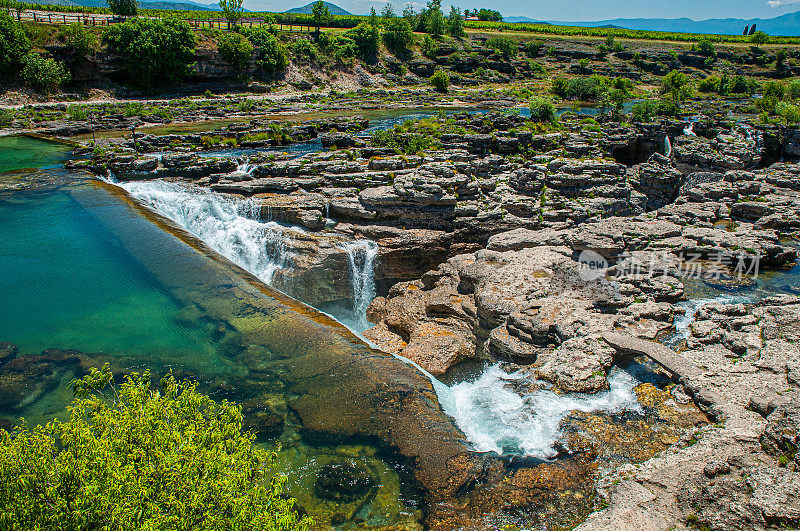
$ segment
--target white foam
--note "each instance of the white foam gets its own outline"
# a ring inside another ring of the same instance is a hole
[[[204,188],[157,180],[118,183],[139,202],[177,223],[186,230],[202,240],[212,248],[267,283],[271,282],[274,273],[279,269],[290,266],[292,257],[287,246],[289,236],[285,228],[274,222],[263,222],[258,219],[259,205],[252,201],[235,199]]]
[[[553,447],[560,435],[560,422],[572,411],[594,412],[599,411],[612,413],[627,411],[642,411],[633,390],[638,383],[630,374],[615,368],[609,376],[610,390],[594,394],[577,394],[559,395],[549,390],[541,389],[526,393],[514,389],[510,382],[525,377],[521,372],[507,373],[497,364],[488,367],[477,380],[453,385],[450,389],[450,394],[440,393],[439,397],[446,412],[453,416],[457,424],[478,451],[519,454],[545,459],[554,457],[556,453]]]

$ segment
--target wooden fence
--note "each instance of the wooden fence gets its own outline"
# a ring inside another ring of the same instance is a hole
[[[110,14],[84,13],[66,13],[29,10],[18,11],[8,8],[9,15],[20,21],[50,24],[69,24],[78,23],[88,26],[108,26],[125,21],[124,19]],[[222,18],[215,19],[182,19],[191,27],[195,29],[212,28],[223,30],[232,30],[234,26],[226,19]],[[285,24],[275,23],[274,27],[281,31],[311,33],[317,31],[316,26]],[[265,21],[260,18],[243,18],[239,21],[238,26],[255,27],[266,25]]]

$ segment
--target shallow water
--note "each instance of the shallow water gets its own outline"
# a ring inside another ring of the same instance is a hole
[[[65,159],[67,153],[71,148],[64,144],[36,139],[26,136],[25,135],[0,137],[0,173],[18,170],[37,168],[35,169],[54,167],[60,165]]]

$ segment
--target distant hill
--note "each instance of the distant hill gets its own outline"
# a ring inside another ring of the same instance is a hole
[[[504,17],[505,22],[518,23],[544,23],[556,25],[587,27],[618,27],[636,30],[713,34],[741,35],[745,25],[757,24],[757,29],[771,35],[782,36],[800,36],[800,11],[769,19],[712,19],[696,21],[687,18],[671,19],[619,19],[585,22],[551,21],[540,21],[526,17]]]
[[[221,11],[219,4],[203,4],[187,0],[177,1],[163,0],[154,2],[142,1],[139,4],[141,9],[181,10],[214,11]],[[33,0],[29,3],[35,3],[48,5],[71,6],[96,7],[107,7],[106,0]]]
[[[330,11],[331,15],[348,16],[352,16],[353,14],[339,7],[334,4],[328,2],[324,2]],[[303,14],[311,14],[314,1],[304,6],[291,9],[286,11],[286,13]]]

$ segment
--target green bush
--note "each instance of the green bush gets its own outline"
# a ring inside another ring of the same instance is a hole
[[[698,87],[698,91],[705,93],[715,93],[720,91],[721,85],[720,79],[715,76],[709,76],[699,82]]]
[[[24,61],[24,66],[21,72],[22,79],[28,84],[35,89],[45,93],[51,93],[57,91],[61,84],[67,82],[70,78],[70,74],[61,63],[52,58],[43,56],[37,53],[32,52],[25,56]]]
[[[702,38],[697,44],[697,48],[700,54],[709,57],[716,57],[715,47],[712,41],[708,38]]]
[[[530,113],[532,121],[542,123],[554,123],[556,119],[555,107],[551,101],[545,98],[539,97],[532,97],[529,103]]]
[[[656,102],[652,100],[644,100],[634,104],[631,110],[630,116],[632,121],[646,123],[651,122],[653,118],[658,114],[658,107]]]
[[[796,79],[787,85],[787,90],[786,97],[791,100],[796,100],[800,99],[800,79]]]
[[[76,397],[69,409],[69,419],[64,422],[56,420],[30,430],[25,426],[10,433],[0,429],[0,527],[11,529],[214,529],[290,530],[307,528],[308,521],[299,521],[293,500],[282,497],[284,478],[270,476],[268,468],[276,455],[253,446],[254,435],[241,432],[242,419],[241,408],[226,401],[218,403],[196,391],[196,383],[176,381],[172,376],[162,379],[160,391],[150,389],[150,375],[133,373],[117,388],[104,389],[114,381],[107,365],[72,384]]]
[[[551,87],[550,91],[555,95],[563,99],[566,99],[569,91],[569,81],[566,77],[562,76],[558,76],[553,78],[551,82]]]
[[[299,60],[312,61],[318,57],[318,49],[310,40],[301,37],[294,42],[291,46],[291,53],[295,60]]]
[[[218,50],[223,59],[233,67],[238,70],[242,70],[246,69],[251,58],[254,48],[251,42],[245,36],[235,33],[222,33],[218,39]]]
[[[662,78],[662,94],[670,94],[675,100],[682,101],[688,99],[691,95],[691,88],[688,77],[684,74],[674,69]]]
[[[368,58],[376,56],[379,50],[380,40],[380,32],[378,27],[367,23],[362,23],[349,31],[345,32],[345,36],[353,40],[361,55]]]
[[[6,12],[0,12],[0,78],[8,77],[19,69],[23,64],[23,60],[25,56],[31,48],[31,44],[21,24],[14,20]]]
[[[450,82],[450,78],[448,74],[441,70],[437,70],[430,78],[430,82],[436,91],[442,93],[447,93],[449,88]]]
[[[193,60],[196,41],[193,33],[186,22],[170,19],[135,18],[114,26],[105,34],[104,39],[110,52],[120,57],[125,65],[131,81],[135,84],[146,87],[150,86],[156,81],[175,81],[190,75],[190,64]]]
[[[435,56],[436,46],[434,41],[431,36],[426,34],[423,39],[421,47],[421,51],[423,55],[433,58]]]
[[[407,19],[400,17],[387,19],[385,23],[383,35],[383,40],[387,48],[396,55],[401,56],[407,56],[415,40],[411,26]]]
[[[800,107],[784,102],[779,102],[776,107],[776,114],[780,116],[785,119],[788,124],[792,125],[796,124],[800,124]]]
[[[74,52],[78,56],[86,56],[94,52],[97,48],[99,44],[99,40],[96,34],[88,30],[83,24],[78,23],[74,23],[63,27],[58,32],[57,39],[62,42]]]
[[[256,63],[261,71],[266,75],[271,76],[286,69],[288,65],[288,57],[284,45],[267,28],[261,27],[256,28],[243,28],[239,31],[257,48],[256,59]]]
[[[497,36],[487,39],[486,45],[507,60],[516,57],[518,52],[518,43],[514,40],[508,37],[501,36]]]

